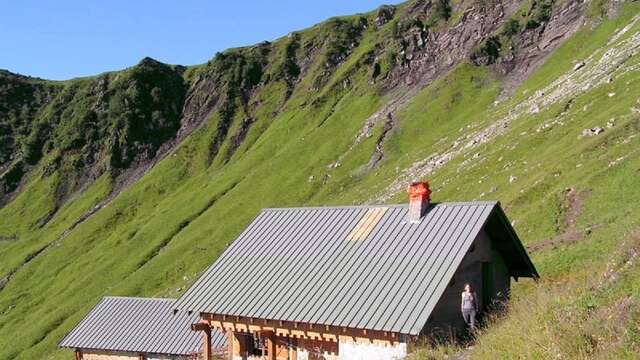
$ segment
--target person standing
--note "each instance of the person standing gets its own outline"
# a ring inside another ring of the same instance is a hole
[[[478,305],[477,296],[472,287],[468,282],[464,286],[464,290],[461,295],[461,310],[463,318],[465,322],[471,331],[471,332],[475,332],[476,319],[476,315],[478,311]]]

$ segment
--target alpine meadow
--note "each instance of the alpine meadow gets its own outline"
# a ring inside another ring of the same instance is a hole
[[[540,280],[514,282],[508,306],[485,321],[471,344],[425,342],[411,350],[409,359],[512,359],[637,358],[640,351],[640,36],[640,2],[631,0],[410,0],[399,5],[386,5],[367,13],[335,18],[269,42],[219,52],[207,63],[194,66],[168,65],[147,57],[128,69],[64,81],[50,81],[0,70],[0,359],[71,359],[73,353],[56,345],[104,295],[178,298],[264,208],[336,205],[406,203],[406,184],[419,179],[429,179],[435,201],[499,200],[540,273]]]

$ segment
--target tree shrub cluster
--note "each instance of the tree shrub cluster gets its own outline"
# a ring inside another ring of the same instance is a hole
[[[326,67],[332,67],[342,62],[347,56],[352,48],[356,46],[359,38],[362,32],[367,26],[367,19],[363,17],[357,17],[353,18],[336,18],[330,19],[326,25],[326,46],[324,56],[324,62]]]
[[[553,0],[533,0],[527,17],[526,28],[528,29],[532,29],[536,28],[549,21],[551,17],[553,4]]]

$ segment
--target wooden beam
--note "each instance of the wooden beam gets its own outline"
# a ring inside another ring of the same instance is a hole
[[[261,332],[261,334],[265,339],[266,340],[267,360],[276,360],[276,346],[275,333],[271,331],[265,331]]]
[[[278,336],[302,339],[311,339],[327,341],[331,342],[338,341],[338,336],[344,336],[358,338],[368,338],[372,340],[380,340],[395,343],[399,341],[399,333],[367,329],[359,329],[342,326],[334,326],[322,324],[302,323],[292,321],[263,319],[247,317],[240,317],[240,322],[234,322],[230,320],[236,316],[226,316],[228,321],[223,321],[223,314],[203,314],[202,318],[207,320],[208,324],[213,328],[223,331],[229,331],[230,327],[235,332],[255,334],[270,331]]]
[[[83,356],[82,355],[82,351],[79,349],[75,349],[74,354],[74,359],[77,360],[82,360]]]
[[[191,325],[191,329],[194,331],[205,331],[210,330],[210,326],[208,324],[204,323],[197,323]]]
[[[211,347],[212,343],[211,334],[211,326],[207,323],[196,323],[191,325],[191,329],[194,331],[202,331],[203,335],[203,356],[204,360],[211,360]]]
[[[210,360],[212,359],[211,355],[211,344],[212,346],[211,337],[211,332],[210,328],[207,330],[203,331],[203,340],[204,344],[203,345],[204,349],[203,350],[203,354],[204,360]]]

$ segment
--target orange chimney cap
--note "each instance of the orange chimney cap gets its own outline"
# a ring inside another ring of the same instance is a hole
[[[429,187],[429,184],[426,180],[421,182],[416,182],[412,183],[407,187],[407,191],[411,199],[415,199],[416,200],[424,198],[429,198],[431,191]]]

